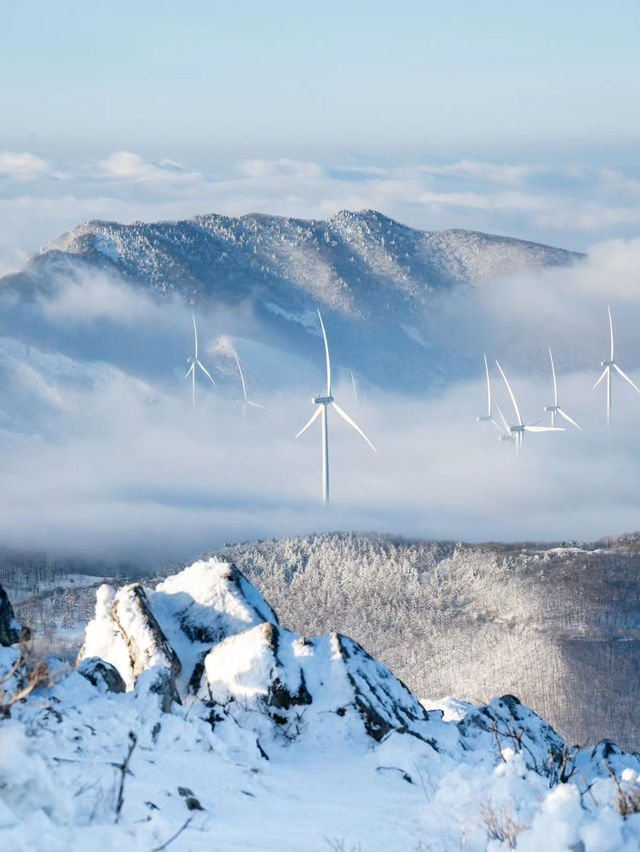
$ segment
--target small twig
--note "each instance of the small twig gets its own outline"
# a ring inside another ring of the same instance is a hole
[[[134,732],[130,730],[129,735],[129,740],[130,742],[128,752],[124,761],[122,764],[117,765],[121,772],[119,787],[116,805],[116,815],[115,822],[118,823],[124,802],[124,789],[126,776],[129,771],[129,765],[132,755],[137,743],[137,738]]]
[[[166,841],[161,845],[154,848],[151,852],[160,852],[168,847],[173,841],[177,839],[182,832],[189,826],[193,818],[194,817],[189,817],[178,831],[173,835]]]

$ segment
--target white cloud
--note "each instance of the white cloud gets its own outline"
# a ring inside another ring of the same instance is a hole
[[[543,196],[518,192],[503,192],[489,193],[467,192],[425,192],[420,195],[418,200],[423,204],[446,205],[465,209],[490,211],[497,210],[512,210],[524,212],[549,209],[551,200]]]
[[[47,161],[29,152],[6,152],[0,152],[0,176],[4,176],[19,181],[28,180],[46,173],[50,168]]]
[[[30,181],[0,180],[0,212],[5,227],[0,235],[0,273],[18,267],[26,255],[87,219],[115,219],[119,221],[177,219],[212,212],[235,216],[255,211],[304,218],[326,218],[341,209],[373,208],[414,227],[437,230],[456,227],[509,235],[584,250],[593,241],[634,234],[640,222],[639,206],[633,203],[639,182],[636,176],[620,169],[573,166],[560,169],[524,164],[506,164],[465,159],[446,164],[429,163],[333,165],[289,158],[260,158],[202,170],[164,158],[155,161],[129,151],[118,151],[97,162],[65,164],[64,171],[51,172],[44,162],[30,155],[10,155],[4,165],[15,175],[31,175]]]
[[[525,164],[515,165],[469,160],[461,160],[451,164],[440,166],[422,166],[427,173],[471,179],[477,181],[505,184],[521,184],[541,169]]]
[[[244,177],[256,179],[277,177],[299,179],[310,179],[321,178],[324,173],[323,169],[318,163],[308,162],[285,158],[280,158],[275,160],[257,159],[241,161],[238,166],[239,173]]]
[[[193,180],[201,177],[196,171],[190,171],[177,162],[167,159],[155,163],[145,159],[139,155],[128,151],[117,151],[98,163],[99,168],[106,176],[119,180],[148,181],[183,180]]]
[[[127,326],[142,320],[149,322],[159,322],[170,308],[171,302],[163,308],[145,291],[97,272],[80,280],[69,280],[59,281],[38,298],[38,303],[44,315],[52,321],[85,325],[101,318]]]

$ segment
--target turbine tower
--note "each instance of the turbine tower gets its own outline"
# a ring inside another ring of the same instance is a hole
[[[503,370],[497,359],[496,364],[501,374],[506,386],[516,414],[517,420],[517,424],[510,424],[505,420],[503,414],[504,425],[515,438],[516,448],[517,454],[521,451],[523,444],[523,437],[525,432],[550,432],[565,431],[564,427],[529,425],[525,425],[520,413],[514,394]]]
[[[248,406],[259,408],[263,408],[265,407],[248,399],[246,383],[240,360],[236,352],[234,350],[234,356],[241,381],[243,394],[242,407],[242,415],[244,419],[246,416]]]
[[[332,394],[331,377],[331,367],[328,343],[326,332],[322,317],[318,309],[318,314],[324,342],[326,361],[326,395],[314,397],[311,401],[318,407],[310,419],[295,437],[298,438],[307,430],[318,417],[322,416],[322,487],[323,503],[328,506],[329,500],[329,452],[328,429],[328,407],[332,406],[336,413],[358,432],[375,453],[375,447],[360,428],[353,420],[336,402]]]
[[[549,346],[549,352],[552,374],[554,394],[554,402],[552,406],[546,406],[545,411],[551,414],[551,426],[555,428],[557,415],[559,415],[565,420],[582,432],[582,428],[560,407],[558,400],[558,392],[556,372],[551,348]]]
[[[194,314],[192,314],[193,327],[194,331],[194,356],[188,360],[192,363],[191,364],[185,376],[186,380],[191,374],[192,382],[192,402],[193,410],[195,413],[196,403],[196,367],[199,367],[215,387],[216,383],[208,371],[198,358],[198,341],[197,328]]]
[[[612,383],[612,370],[614,370],[640,394],[640,389],[635,384],[622,370],[615,361],[614,356],[614,337],[611,310],[609,305],[606,310],[608,310],[610,333],[610,356],[609,360],[602,361],[601,364],[605,369],[593,387],[596,388],[606,377],[606,417],[607,425],[610,425],[611,421]]]

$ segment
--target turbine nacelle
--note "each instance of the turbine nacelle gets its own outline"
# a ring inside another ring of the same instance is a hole
[[[612,360],[606,360],[601,362],[601,366],[606,367],[614,367],[616,363]]]
[[[548,413],[557,413],[561,410],[559,405],[553,405],[551,406],[545,406],[544,410]]]
[[[488,415],[482,415],[477,417],[477,422],[481,423],[486,422],[494,422],[494,418],[492,416]]]
[[[317,404],[328,405],[334,402],[334,396],[325,396],[323,397],[320,396],[312,398],[312,403]]]

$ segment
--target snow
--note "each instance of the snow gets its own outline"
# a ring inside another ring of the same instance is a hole
[[[155,849],[170,840],[174,850],[248,850],[314,852],[330,849],[439,850],[525,850],[604,852],[637,850],[640,843],[640,813],[624,819],[617,804],[621,792],[640,794],[640,759],[606,742],[594,749],[570,750],[567,777],[562,780],[557,758],[567,754],[561,737],[545,722],[509,695],[479,707],[451,698],[419,704],[403,684],[352,640],[337,634],[308,639],[284,629],[256,589],[232,566],[212,559],[200,561],[150,590],[134,583],[117,590],[105,585],[98,590],[95,617],[87,629],[83,657],[105,655],[128,677],[129,691],[112,693],[50,660],[55,677],[0,720],[0,847],[20,850]],[[189,662],[188,644],[207,647],[198,688],[184,682],[167,705],[157,686],[179,675],[173,658]],[[0,647],[0,676],[16,661],[17,649]],[[123,781],[122,807],[118,809],[118,792]]]

